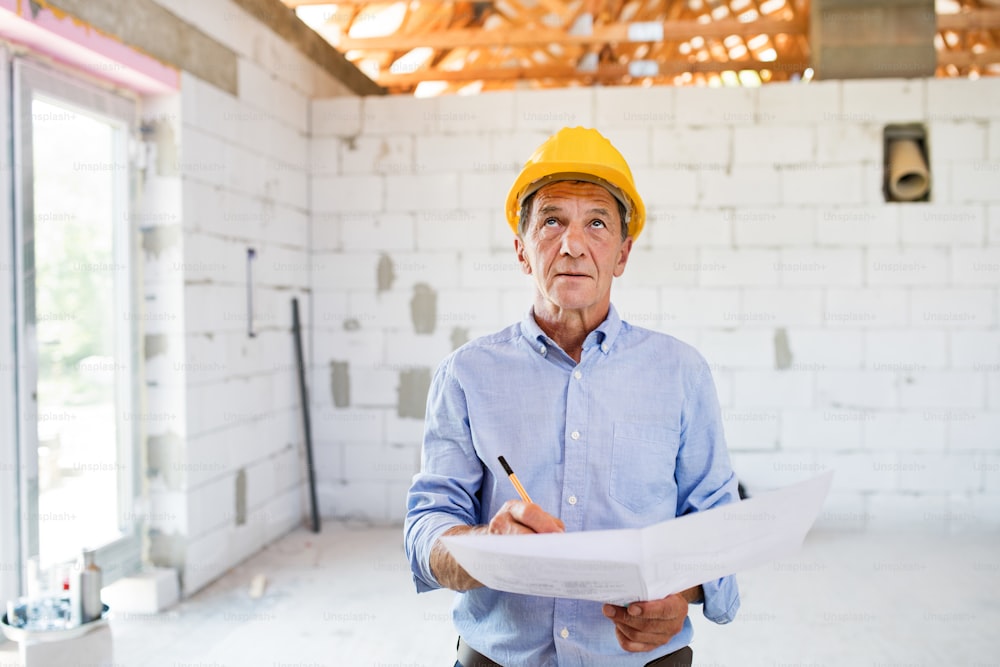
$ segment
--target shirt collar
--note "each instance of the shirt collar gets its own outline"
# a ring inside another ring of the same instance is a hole
[[[609,353],[622,327],[622,321],[615,307],[611,303],[607,317],[587,336],[584,345],[585,352],[591,346],[596,344],[605,355]],[[529,308],[521,323],[521,329],[522,333],[536,351],[544,354],[547,346],[556,346],[555,342],[542,331],[533,315],[533,308]]]

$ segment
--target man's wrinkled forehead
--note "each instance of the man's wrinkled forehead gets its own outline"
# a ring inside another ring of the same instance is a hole
[[[546,184],[534,193],[533,208],[535,214],[560,212],[568,209],[568,200],[583,200],[584,205],[590,204],[586,210],[588,214],[597,214],[609,216],[618,210],[617,200],[608,189],[595,183],[580,181],[559,181]]]

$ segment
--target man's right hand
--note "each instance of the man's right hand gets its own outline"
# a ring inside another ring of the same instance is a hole
[[[547,513],[538,505],[521,501],[509,500],[500,509],[491,520],[488,526],[488,533],[505,535],[518,534],[543,533],[565,532],[564,523],[559,519]]]
[[[548,514],[536,504],[510,500],[506,502],[486,526],[456,526],[445,531],[442,536],[473,534],[522,534],[564,532],[564,525],[561,520]],[[458,591],[464,591],[479,587],[483,585],[468,574],[454,559],[439,538],[433,545],[430,560],[432,572],[442,586]]]

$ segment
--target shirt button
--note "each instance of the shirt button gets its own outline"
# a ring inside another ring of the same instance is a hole
[[[571,438],[574,440],[578,440],[580,438],[580,434],[579,431],[573,431],[571,434]]]
[[[569,634],[569,633],[568,629],[564,627],[560,632],[560,634],[561,638],[566,639],[568,638]]]
[[[582,373],[578,370],[574,372],[574,378],[578,379],[578,380],[582,378]]]
[[[567,499],[567,502],[571,505],[575,505],[577,502],[577,498],[574,494]]]
[[[546,348],[544,345],[540,345],[538,349],[540,354],[543,354],[543,356],[546,352]]]
[[[607,352],[608,350],[608,346],[605,342],[604,344],[601,344],[601,349],[603,352]]]

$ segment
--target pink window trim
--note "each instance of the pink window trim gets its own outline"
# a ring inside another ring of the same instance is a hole
[[[165,64],[69,16],[44,8],[33,17],[28,0],[0,0],[0,37],[16,44],[21,44],[90,75],[130,89],[141,94],[156,95],[174,92],[180,88],[180,70]]]

